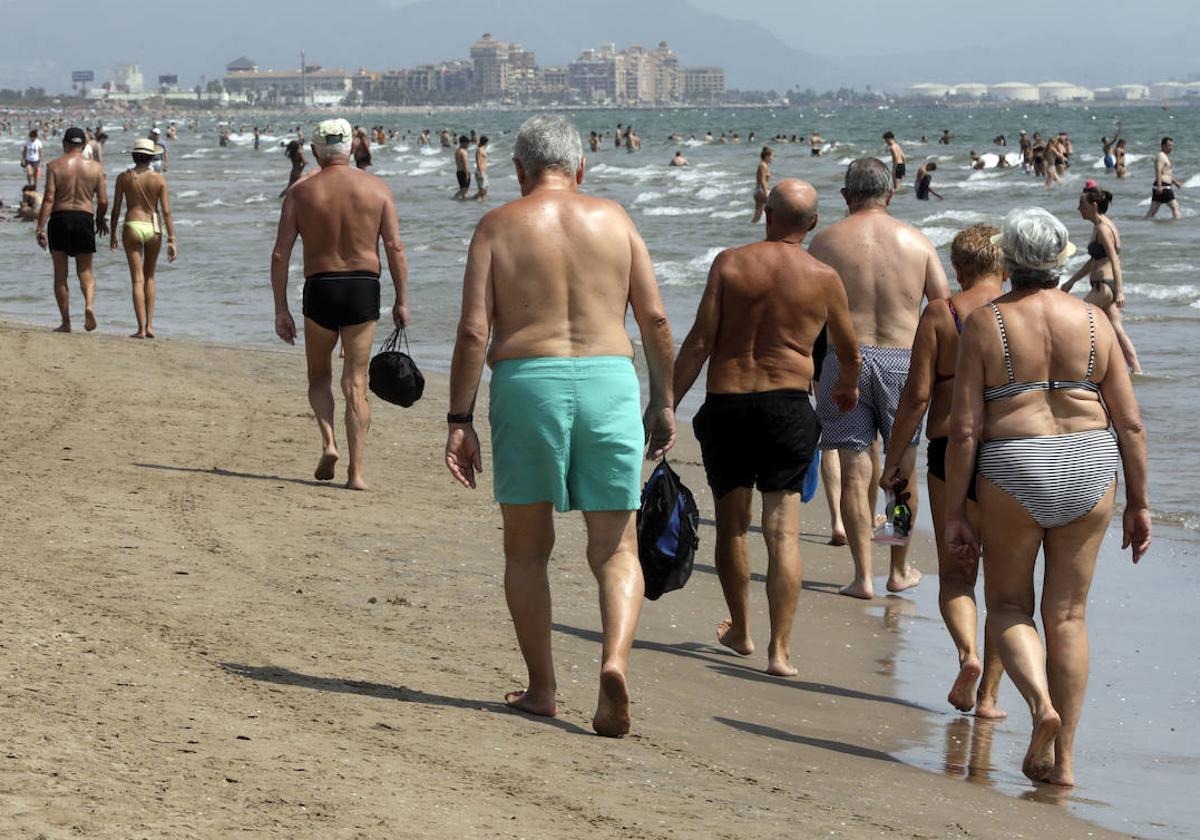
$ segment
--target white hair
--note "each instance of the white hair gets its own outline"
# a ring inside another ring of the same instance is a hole
[[[997,242],[1003,250],[1005,262],[1014,283],[1028,285],[1047,285],[1056,284],[1058,273],[1070,251],[1069,232],[1060,220],[1042,207],[1016,208],[1009,212],[1003,220]]]
[[[314,154],[320,164],[341,158],[348,158],[351,150],[351,143],[344,141],[341,143],[335,144],[313,143]]]
[[[521,125],[513,147],[514,156],[528,176],[532,177],[548,169],[556,169],[574,177],[583,159],[582,139],[577,128],[566,116],[543,114],[529,118]]]

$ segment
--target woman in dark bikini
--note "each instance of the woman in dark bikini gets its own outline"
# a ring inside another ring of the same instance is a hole
[[[1110,192],[1098,189],[1091,181],[1080,197],[1079,208],[1081,216],[1094,224],[1093,236],[1087,247],[1089,259],[1062,287],[1063,291],[1070,292],[1076,282],[1087,274],[1091,287],[1085,299],[1090,304],[1103,310],[1111,322],[1127,365],[1134,374],[1143,373],[1134,346],[1123,326],[1121,311],[1125,306],[1120,259],[1120,233],[1106,214],[1113,197]]]
[[[939,605],[943,619],[957,649],[959,670],[947,698],[950,704],[964,713],[974,708],[977,718],[994,719],[1006,716],[995,704],[1003,670],[992,639],[986,636],[982,662],[977,643],[977,609],[975,595],[979,564],[963,564],[951,556],[944,539],[946,500],[946,456],[955,371],[962,323],[972,312],[1002,294],[1006,274],[1000,249],[990,241],[997,228],[974,224],[955,236],[951,249],[951,261],[963,291],[948,299],[931,301],[922,314],[914,341],[908,377],[900,398],[892,434],[900,441],[913,439],[928,408],[928,461],[927,480],[939,567]],[[879,485],[886,493],[907,482],[901,464],[905,450],[894,446],[887,454]],[[977,522],[973,488],[967,513],[973,523]]]
[[[1091,306],[1057,289],[1058,273],[1074,251],[1065,227],[1046,210],[1033,208],[1014,210],[1004,219],[1000,241],[1013,290],[967,317],[959,345],[949,432],[946,541],[951,553],[964,563],[974,563],[983,552],[988,627],[1006,670],[1030,708],[1033,729],[1021,770],[1034,782],[1073,786],[1073,742],[1083,705],[1089,667],[1086,608],[1097,557],[1116,505],[1117,471],[1124,466],[1123,547],[1130,547],[1136,564],[1150,547],[1151,529],[1146,471],[1146,435],[1129,375],[1110,324]],[[980,525],[978,541],[966,515],[969,484],[976,475]],[[1044,555],[1040,612],[1044,646],[1034,618],[1038,611],[1034,580],[1039,554]]]

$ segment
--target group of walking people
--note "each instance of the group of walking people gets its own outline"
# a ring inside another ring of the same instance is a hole
[[[46,166],[45,190],[37,219],[35,235],[39,246],[50,251],[53,265],[54,292],[61,318],[58,331],[71,332],[68,278],[71,258],[75,261],[76,273],[84,299],[84,328],[89,331],[96,329],[94,260],[97,236],[111,235],[111,251],[124,247],[131,279],[132,297],[137,329],[132,338],[151,339],[156,336],[153,321],[156,297],[156,267],[165,240],[169,261],[176,259],[177,248],[165,170],[165,148],[157,141],[161,131],[154,127],[148,137],[135,139],[129,152],[133,165],[117,177],[109,215],[107,175],[98,155],[87,155],[90,140],[83,128],[69,127],[62,134],[63,154]],[[126,213],[121,225],[121,209]]]
[[[599,585],[603,639],[594,729],[616,737],[630,730],[628,663],[644,593],[635,531],[643,458],[658,460],[675,444],[675,409],[707,364],[706,399],[693,424],[716,507],[715,560],[730,616],[718,625],[718,642],[741,656],[754,654],[748,607],[750,526],[755,488],[762,494],[770,632],[766,670],[783,678],[797,673],[788,644],[800,592],[800,492],[817,448],[836,453],[841,470],[840,507],[855,568],[846,596],[874,597],[871,546],[874,484],[915,504],[916,446],[923,415],[928,414],[930,492],[941,573],[941,605],[959,656],[949,702],[984,717],[1001,717],[995,690],[1007,671],[1029,706],[1033,730],[1023,769],[1036,782],[1073,784],[1072,748],[1088,671],[1085,608],[1096,557],[1116,501],[1117,470],[1124,473],[1123,541],[1137,563],[1150,544],[1145,437],[1118,333],[1099,307],[1058,290],[1059,273],[1074,249],[1061,222],[1039,207],[1012,211],[999,229],[975,225],[957,235],[951,256],[962,291],[952,295],[936,250],[920,232],[890,216],[894,172],[874,157],[855,160],[847,169],[843,194],[849,214],[804,243],[818,223],[818,193],[806,182],[787,178],[771,188],[763,204],[765,240],[721,252],[714,261],[692,326],[677,355],[645,242],[621,205],[583,193],[583,139],[566,117],[541,114],[522,124],[512,154],[522,197],[485,213],[470,240],[450,380],[445,461],[454,480],[474,489],[485,464],[475,411],[484,365],[492,367],[489,406],[493,492],[502,512],[506,597],[529,678],[506,702],[534,716],[558,713],[547,564],[554,544],[553,511],[581,510],[587,532],[586,557]],[[291,343],[299,332],[287,302],[287,265],[297,237],[305,250],[304,330],[311,402],[322,438],[316,478],[332,480],[338,455],[333,427],[331,351],[342,338],[350,487],[365,489],[366,367],[380,305],[381,238],[395,290],[394,324],[408,323],[407,264],[391,194],[384,182],[349,166],[352,130],[343,119],[318,125],[311,147],[321,169],[287,191],[271,263],[278,335]],[[650,382],[644,411],[625,318],[630,310],[641,335]],[[897,593],[918,583],[903,546],[895,546],[886,588]],[[1045,646],[1037,633],[1033,575],[1039,550],[1047,556],[1041,609]],[[987,610],[983,654],[977,641],[975,583],[982,560]],[[878,437],[885,444],[882,477],[874,478],[870,451]]]

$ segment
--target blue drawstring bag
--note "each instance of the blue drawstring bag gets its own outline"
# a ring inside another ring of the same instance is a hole
[[[821,453],[819,448],[815,450],[804,480],[802,490],[802,503],[809,503],[815,496],[820,485],[820,473]]]
[[[639,559],[643,570],[646,597],[655,601],[663,594],[683,587],[691,575],[695,551],[698,547],[699,512],[692,494],[664,459],[651,474],[642,491],[641,506],[636,518]]]

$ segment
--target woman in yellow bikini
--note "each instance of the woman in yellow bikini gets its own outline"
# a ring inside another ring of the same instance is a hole
[[[131,276],[133,305],[137,322],[137,331],[131,338],[154,338],[153,317],[156,296],[155,271],[162,243],[162,236],[159,213],[166,230],[168,259],[173,263],[177,252],[166,177],[150,169],[150,161],[163,150],[151,140],[142,138],[135,141],[131,150],[134,167],[120,174],[116,180],[111,215],[111,249],[116,252],[118,245],[116,233],[123,200],[127,206],[121,241],[124,246]]]

